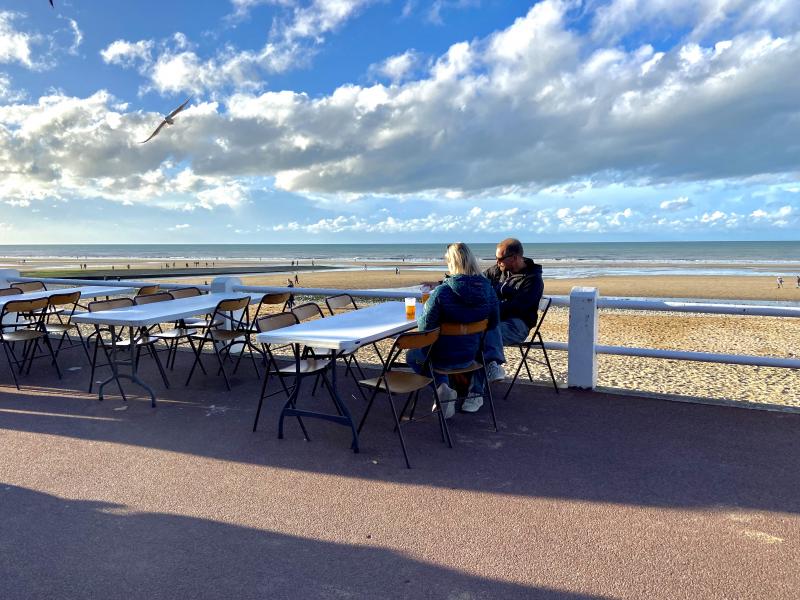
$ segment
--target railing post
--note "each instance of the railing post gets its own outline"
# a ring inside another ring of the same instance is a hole
[[[13,269],[0,269],[0,288],[6,288],[10,287],[12,283],[9,279],[14,279],[20,277],[20,271]]]
[[[592,389],[596,386],[597,378],[597,359],[595,350],[598,334],[597,306],[598,296],[598,289],[589,287],[573,287],[570,294],[568,353],[568,384],[570,388]]]
[[[236,293],[232,288],[242,284],[241,279],[237,277],[228,276],[213,278],[210,291],[212,293],[228,294],[232,295]],[[236,354],[241,353],[244,348],[244,344],[236,344],[231,347],[231,353]],[[232,329],[232,323],[225,319],[223,326],[224,329]],[[232,316],[236,319],[241,318],[243,311],[240,311]]]

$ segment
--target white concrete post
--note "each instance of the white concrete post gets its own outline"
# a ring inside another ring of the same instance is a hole
[[[596,386],[597,378],[597,358],[595,350],[598,336],[598,326],[597,311],[598,289],[589,287],[573,287],[570,295],[568,353],[568,384],[570,388],[592,389]]]
[[[21,273],[17,270],[11,269],[0,269],[0,288],[9,288],[12,284],[10,279],[19,277]],[[16,314],[9,313],[5,318],[4,323],[10,324],[16,322]]]
[[[0,288],[6,288],[10,287],[13,283],[9,280],[20,276],[20,271],[13,269],[0,269]]]
[[[237,277],[225,276],[214,278],[211,283],[211,293],[229,294],[232,295],[236,293],[232,287],[242,284],[241,279]],[[231,347],[231,353],[236,354],[241,353],[245,347],[241,343]],[[226,319],[222,328],[230,330],[233,325]],[[239,319],[242,315],[243,311],[233,314],[234,318]]]

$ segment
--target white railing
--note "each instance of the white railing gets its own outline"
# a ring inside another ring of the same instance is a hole
[[[597,354],[606,354],[675,360],[786,368],[800,368],[800,359],[775,357],[605,345],[598,344],[599,309],[613,309],[639,311],[654,311],[793,318],[800,318],[800,307],[785,307],[770,305],[754,305],[677,301],[666,299],[640,299],[616,297],[600,297],[597,288],[574,287],[569,296],[552,296],[552,306],[569,307],[569,327],[568,342],[544,342],[548,350],[564,351],[568,352],[568,386],[593,390],[597,381]],[[311,288],[276,286],[246,286],[236,277],[217,277],[208,285],[197,285],[202,291],[255,293],[259,294],[291,292],[296,295],[327,296],[345,293],[361,298],[402,298],[410,296],[421,297],[421,292],[382,290],[346,290],[334,288]],[[71,285],[97,285],[99,280],[21,277],[16,270],[0,270],[0,288],[17,282],[40,281],[48,284]],[[104,280],[101,285],[116,287],[142,287],[153,282],[115,281]],[[159,283],[160,287],[167,289],[186,287],[187,283]]]

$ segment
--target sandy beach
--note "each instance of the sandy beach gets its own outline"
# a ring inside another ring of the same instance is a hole
[[[600,320],[600,343],[604,344],[785,357],[795,357],[800,344],[800,329],[795,321],[785,318],[742,317],[634,312],[603,310]],[[599,386],[656,393],[800,407],[800,370],[712,364],[612,356],[599,356]],[[574,286],[596,286],[603,296],[694,298],[800,302],[800,291],[787,273],[785,287],[778,289],[774,278],[769,276],[642,275],[563,279],[549,279],[545,268],[545,295],[567,295]],[[423,281],[440,279],[446,271],[427,264],[422,270],[405,263],[371,263],[365,271],[359,263],[348,269],[298,273],[299,287],[350,289],[398,288],[416,285]],[[566,308],[553,308],[542,329],[545,340],[566,341],[568,314]],[[241,276],[243,283],[251,285],[283,286],[294,273],[289,266],[284,273]],[[75,261],[36,260],[14,265],[0,259],[12,268],[75,268]],[[114,266],[123,271],[127,264],[159,266],[159,262],[123,259],[97,261],[89,268]],[[559,381],[566,383],[566,354],[552,351],[551,359]],[[169,282],[205,283],[212,277],[168,278]],[[516,368],[518,356],[509,351],[507,369],[510,373]],[[538,366],[533,371],[535,378],[548,380],[546,369]],[[220,261],[216,266],[241,265],[241,261]]]

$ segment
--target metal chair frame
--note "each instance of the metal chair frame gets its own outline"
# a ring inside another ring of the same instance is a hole
[[[0,343],[3,347],[12,375],[16,388],[20,389],[18,378],[13,368],[17,367],[20,375],[24,372],[29,373],[41,339],[52,357],[52,363],[60,380],[61,374],[57,361],[57,357],[45,328],[46,309],[48,304],[48,298],[40,298],[33,300],[11,300],[5,303],[0,311]],[[4,331],[10,326],[2,324],[10,314],[23,314],[32,315],[33,321],[26,323],[23,328],[16,322],[10,325],[13,331]],[[14,345],[23,342],[22,356],[19,360],[14,351]],[[27,370],[24,368],[27,362]]]
[[[472,373],[482,369],[484,373],[484,385],[490,408],[492,420],[495,431],[498,430],[491,386],[486,369],[486,362],[484,356],[484,345],[486,333],[488,326],[488,319],[483,320],[469,323],[455,323],[449,322],[440,324],[440,341],[447,337],[471,335],[479,334],[480,338],[475,358],[472,364],[462,368],[439,368],[433,363],[433,372],[438,374],[449,375]]]
[[[434,381],[430,358],[432,347],[440,337],[440,328],[427,331],[403,333],[396,338],[380,375],[375,378],[358,381],[358,385],[373,390],[364,413],[356,431],[361,432],[374,401],[379,392],[386,393],[407,468],[411,468],[406,442],[401,427],[402,418],[410,404],[415,407],[418,400],[420,391],[428,387],[433,388],[434,410],[438,417],[442,441],[452,448],[452,441],[436,388]],[[428,347],[422,368],[429,376],[410,372],[393,370],[403,352],[408,350]],[[399,416],[394,402],[394,395],[409,394]],[[413,408],[408,421],[413,420]]]
[[[547,366],[555,392],[559,394],[559,389],[557,383],[540,331],[541,326],[546,317],[552,302],[552,298],[541,298],[539,305],[539,310],[541,314],[534,329],[525,341],[519,344],[513,344],[520,352],[521,360],[516,370],[513,378],[503,398],[507,399],[517,380],[523,366],[524,366],[530,381],[534,381],[528,365],[529,356],[531,351],[535,348],[540,348],[543,354],[544,360],[530,358],[531,361]]]
[[[265,399],[283,392],[287,398],[286,406],[295,409],[302,379],[311,376],[320,376],[328,390],[333,395],[331,385],[325,374],[326,370],[332,366],[332,361],[326,357],[321,359],[311,355],[310,349],[304,347],[301,351],[301,344],[291,344],[279,346],[281,348],[292,346],[292,360],[290,364],[283,367],[279,365],[271,344],[262,344],[262,349],[265,359],[265,376],[260,390],[259,401],[252,431],[256,432],[262,408]],[[283,312],[261,317],[255,322],[256,328],[259,332],[272,331],[300,323],[297,316],[292,312]],[[270,393],[266,393],[269,380],[273,374],[277,377],[282,388]],[[306,440],[310,440],[307,430],[300,415],[295,415]],[[289,386],[284,379],[293,378],[293,383]],[[279,426],[279,437],[282,437],[282,420]]]
[[[219,371],[223,376],[227,390],[231,390],[229,379],[224,367],[224,361],[229,358],[233,347],[239,344],[244,345],[236,361],[233,373],[237,371],[245,350],[249,352],[257,377],[261,378],[253,353],[262,351],[251,342],[250,337],[253,333],[250,323],[248,307],[250,302],[250,297],[221,300],[215,308],[211,316],[211,323],[229,324],[230,329],[223,329],[215,327],[206,327],[203,335],[194,337],[200,341],[195,352],[195,358],[185,384],[189,385],[195,369],[198,364],[202,367],[202,351],[205,344],[210,341],[219,365]],[[236,316],[240,311],[242,316]]]

